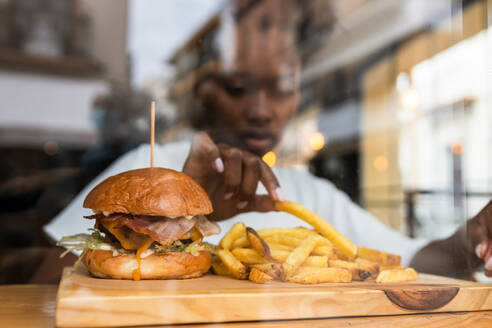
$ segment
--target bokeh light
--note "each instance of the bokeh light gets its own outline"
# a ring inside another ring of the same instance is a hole
[[[388,159],[384,156],[377,156],[375,159],[373,164],[375,169],[378,171],[386,171],[388,168]]]
[[[457,156],[462,154],[463,152],[463,143],[461,142],[457,142],[453,144],[451,148],[452,149],[452,153]]]
[[[272,167],[275,165],[276,161],[276,154],[272,151],[268,152],[262,157],[262,159],[268,166]]]
[[[309,139],[309,143],[312,149],[316,151],[318,151],[322,149],[324,147],[325,143],[325,139],[322,133],[318,132],[316,132],[312,134]]]
[[[59,149],[59,148],[58,144],[54,141],[48,141],[43,145],[43,149],[46,154],[52,156],[58,153]]]

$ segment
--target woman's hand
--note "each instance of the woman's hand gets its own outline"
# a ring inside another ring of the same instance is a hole
[[[477,257],[483,261],[485,269],[485,274],[490,277],[492,277],[492,200],[477,214],[477,216],[467,222],[467,233]]]
[[[272,170],[257,156],[246,151],[223,144],[215,144],[205,132],[198,132],[195,136],[187,159],[183,168],[183,172],[190,176],[203,187],[208,194],[215,210],[209,217],[214,220],[223,220],[234,216],[239,213],[252,211],[265,212],[274,210],[274,201],[283,199],[282,192],[278,182]],[[257,183],[262,182],[269,195],[256,195]]]

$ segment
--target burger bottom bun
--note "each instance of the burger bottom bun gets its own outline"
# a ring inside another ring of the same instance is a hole
[[[209,253],[205,251],[199,251],[196,256],[186,252],[174,252],[159,254],[153,254],[141,259],[141,279],[183,279],[196,278],[201,276],[209,270],[211,263],[211,257]],[[82,261],[86,266],[92,275],[101,278],[124,279],[133,279],[132,273],[138,266],[135,254],[120,254],[113,256],[113,251],[97,250],[88,250],[83,257]]]

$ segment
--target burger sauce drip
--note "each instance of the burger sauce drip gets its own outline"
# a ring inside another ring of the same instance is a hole
[[[141,279],[141,254],[150,247],[154,240],[150,238],[148,238],[138,249],[136,253],[136,257],[138,265],[138,269],[133,270],[132,274],[133,280],[138,281]]]

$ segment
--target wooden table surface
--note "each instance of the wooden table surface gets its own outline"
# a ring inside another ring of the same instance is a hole
[[[411,327],[492,327],[492,311],[471,312],[408,315],[361,317],[303,320],[271,321],[267,322],[239,323],[204,325],[203,327],[215,328],[222,327],[246,328],[253,327],[273,328],[288,327],[302,327],[309,326],[313,328],[324,327],[396,327],[402,328]],[[54,327],[55,323],[57,285],[8,285],[0,287],[0,326],[20,328],[29,327]],[[203,325],[181,325],[179,327],[200,327]],[[170,328],[173,326],[160,326]],[[151,326],[155,328],[159,326]]]

